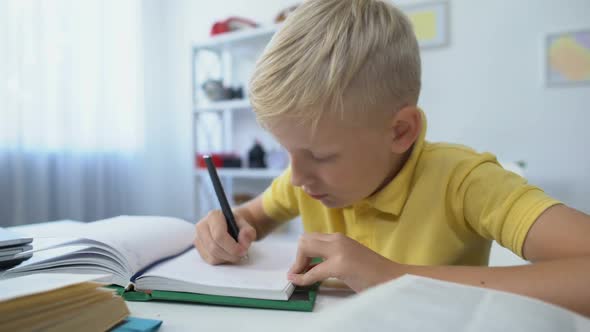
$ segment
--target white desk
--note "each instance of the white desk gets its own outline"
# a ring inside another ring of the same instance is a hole
[[[188,331],[192,330],[207,331],[277,331],[287,326],[295,326],[315,313],[323,310],[339,302],[353,293],[345,290],[320,288],[313,313],[258,309],[242,308],[166,302],[127,302],[132,315],[137,317],[163,320],[161,331]],[[79,223],[71,221],[59,221],[61,222],[45,223],[15,227],[9,229],[34,237],[39,236],[58,236],[62,229],[76,227]]]
[[[162,331],[185,331],[189,330],[214,331],[276,331],[289,326],[296,326],[306,319],[323,310],[340,302],[352,294],[350,291],[335,289],[320,288],[313,313],[228,307],[206,305],[159,302],[127,302],[132,315],[144,318],[150,318],[163,320]],[[33,237],[38,236],[59,236],[64,229],[73,229],[82,223],[71,221],[61,221],[59,222],[45,223],[9,228]],[[524,262],[507,250],[494,243],[491,254],[490,265],[516,265]],[[274,240],[281,240],[281,234],[274,238]],[[294,239],[287,236],[282,239]]]

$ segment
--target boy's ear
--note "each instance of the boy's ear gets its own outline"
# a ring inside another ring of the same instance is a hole
[[[420,110],[415,106],[405,106],[393,115],[391,124],[392,142],[391,148],[393,153],[402,154],[409,150],[420,135],[422,128],[422,120]]]

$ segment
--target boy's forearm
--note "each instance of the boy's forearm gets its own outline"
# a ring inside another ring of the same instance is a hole
[[[539,262],[528,265],[505,267],[450,266],[422,266],[404,265],[393,273],[399,276],[406,273],[464,284],[506,291],[540,299],[544,301],[564,307],[590,317],[590,257],[572,258]]]

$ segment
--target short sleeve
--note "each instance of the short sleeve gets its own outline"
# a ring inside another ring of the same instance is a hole
[[[265,213],[274,220],[281,222],[295,218],[299,213],[299,204],[297,194],[297,190],[291,183],[291,169],[287,168],[280,176],[273,180],[272,184],[267,188],[263,194],[263,208]]]
[[[548,207],[561,203],[545,194],[539,187],[528,184],[526,180],[520,176],[501,167],[492,155],[486,154],[476,160],[464,163],[458,167],[454,181],[457,185],[454,206],[462,216],[467,226],[485,238],[496,241],[516,254],[523,258],[523,245],[529,230],[537,219]]]

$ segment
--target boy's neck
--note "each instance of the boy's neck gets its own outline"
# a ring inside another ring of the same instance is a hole
[[[371,196],[377,193],[385,187],[397,176],[408,160],[412,153],[414,146],[409,149],[393,164],[389,173],[382,182],[380,186],[369,196]]]

